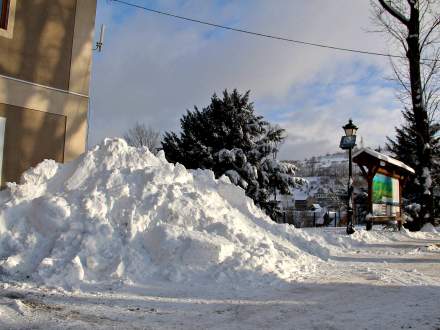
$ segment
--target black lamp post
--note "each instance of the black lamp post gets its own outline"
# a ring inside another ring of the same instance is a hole
[[[356,143],[356,134],[358,127],[354,125],[351,119],[349,121],[343,128],[345,132],[345,136],[342,137],[340,144],[340,148],[344,149],[349,151],[349,177],[347,190],[347,226],[346,231],[348,235],[353,234],[355,231],[353,225],[353,218],[352,195],[353,191],[352,164],[352,150]]]

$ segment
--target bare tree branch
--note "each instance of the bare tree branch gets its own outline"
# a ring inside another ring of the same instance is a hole
[[[429,37],[430,39],[432,33],[436,31],[440,26],[440,17],[438,17],[436,22],[433,23],[426,34],[421,44],[421,50],[423,50],[427,43],[433,44],[431,43],[437,43],[439,42],[434,40],[430,41],[429,42]]]
[[[124,138],[129,145],[136,147],[147,147],[152,153],[156,154],[158,150],[160,139],[160,133],[152,128],[150,127],[146,127],[145,124],[136,123],[134,127],[128,130],[128,131],[124,136]]]
[[[409,19],[405,17],[405,15],[401,13],[391,5],[391,1],[386,2],[385,0],[379,0],[380,3],[385,10],[394,17],[399,20],[402,24],[407,25],[408,25],[409,21]]]
[[[405,94],[407,95],[411,93],[410,87],[407,82],[408,81],[402,74],[399,70],[396,64],[392,61],[391,62],[391,63],[393,70],[396,79],[402,87],[406,93]]]
[[[440,7],[435,1],[429,0],[419,0],[420,22],[420,52],[424,57],[433,59],[433,61],[421,61],[422,70],[422,92],[429,118],[429,123],[434,123],[438,118],[438,112],[440,108],[440,51],[439,47],[440,41]],[[405,5],[408,1],[397,0],[392,2],[388,0],[375,0],[371,1],[373,17],[372,21],[377,27],[377,32],[383,33],[391,38],[390,41],[396,43],[396,47],[401,49],[402,54],[406,55],[408,51],[407,40],[407,25],[400,24],[395,20],[394,16],[386,15],[387,11],[380,5],[384,2],[405,16]],[[389,80],[394,81],[403,88],[396,95],[405,107],[411,107],[411,90],[410,79],[408,71],[408,63],[404,60],[389,59],[394,73],[394,78],[388,78]]]

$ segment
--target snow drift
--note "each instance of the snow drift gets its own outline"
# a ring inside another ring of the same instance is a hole
[[[225,177],[216,180],[210,170],[189,171],[179,164],[174,165],[167,162],[162,152],[156,157],[146,149],[129,147],[123,139],[106,139],[105,141],[73,162],[62,165],[48,159],[24,174],[20,185],[10,184],[0,195],[0,271],[2,275],[17,280],[27,279],[48,285],[76,288],[83,283],[147,283],[152,280],[197,281],[267,284],[299,279],[312,272],[320,259],[313,255],[324,257],[328,254],[325,248],[306,242],[311,239],[288,226],[275,224],[247,197],[242,189],[234,185]]]

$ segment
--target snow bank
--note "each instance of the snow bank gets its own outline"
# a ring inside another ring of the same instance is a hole
[[[315,255],[325,258],[329,252],[310,237],[286,225],[276,225],[246,197],[242,189],[231,184],[227,178],[215,179],[213,172],[206,170],[187,171],[181,164],[168,164],[162,152],[155,156],[145,148],[134,149],[119,139],[106,139],[103,143],[71,163],[63,165],[47,160],[24,174],[21,185],[11,184],[0,195],[0,271],[2,275],[17,280],[27,279],[50,285],[74,288],[84,283],[148,283],[153,280],[181,282],[196,281],[243,284],[269,284],[300,279],[313,271],[319,260]]]
[[[436,228],[430,223],[425,224],[421,229],[420,232],[429,233],[436,233],[438,232]]]

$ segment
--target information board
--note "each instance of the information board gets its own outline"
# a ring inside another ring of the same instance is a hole
[[[376,174],[373,179],[372,186],[372,204],[373,216],[396,216],[400,211],[400,201],[399,180],[382,174]]]

